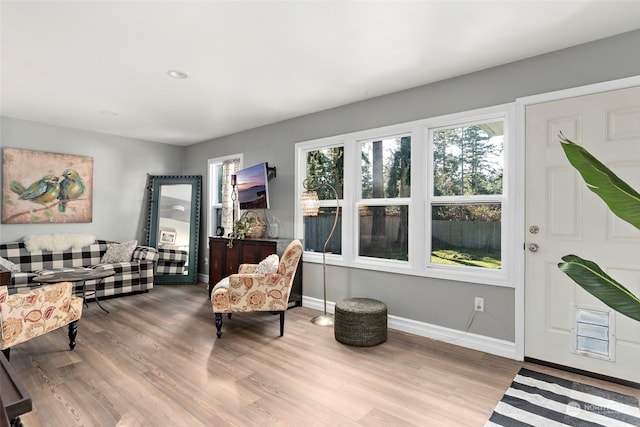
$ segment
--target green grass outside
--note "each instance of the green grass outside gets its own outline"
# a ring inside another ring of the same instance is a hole
[[[486,253],[488,252],[475,249],[466,248],[461,250],[447,249],[435,250],[431,252],[431,262],[441,264],[458,265],[497,269],[501,268],[500,252]]]

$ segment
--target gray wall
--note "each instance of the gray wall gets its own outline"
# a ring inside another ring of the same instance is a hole
[[[183,167],[183,147],[161,144],[109,135],[2,117],[0,123],[0,146],[78,155],[94,157],[94,177],[93,222],[85,224],[35,224],[31,225],[11,224],[0,224],[0,242],[17,241],[30,234],[61,233],[81,233],[92,234],[101,239],[117,241],[136,239],[144,242],[144,229],[146,221],[146,202],[145,187],[148,174],[181,174]]]
[[[268,215],[274,213],[280,219],[282,237],[293,236],[294,180],[294,143],[302,141],[510,102],[520,97],[622,78],[640,74],[640,30],[443,81],[246,131],[187,147],[185,151],[186,173],[207,175],[207,159],[243,152],[245,167],[265,160],[277,168],[278,176],[270,186],[272,207]],[[333,302],[349,296],[366,296],[380,299],[386,302],[392,315],[461,330],[465,327],[471,314],[474,296],[485,297],[485,312],[474,321],[471,332],[509,341],[515,341],[515,296],[514,289],[331,266],[328,270],[328,299]],[[304,295],[322,299],[321,265],[304,263]],[[203,221],[200,272],[206,272],[206,217]],[[203,201],[207,205],[206,177]]]

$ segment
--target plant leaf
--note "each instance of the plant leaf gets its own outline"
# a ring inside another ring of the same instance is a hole
[[[574,143],[560,134],[561,145],[569,161],[580,173],[590,190],[597,194],[607,205],[613,213],[625,221],[640,229],[640,194],[581,146]]]
[[[575,255],[567,255],[562,258],[563,262],[559,263],[558,267],[580,286],[608,306],[613,309],[635,320],[640,321],[640,299],[605,273],[598,265],[591,261],[583,259]]]

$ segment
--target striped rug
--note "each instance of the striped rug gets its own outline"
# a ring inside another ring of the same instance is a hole
[[[638,406],[638,400],[634,397],[567,380],[522,368],[486,423],[484,427],[503,426],[602,426],[610,427],[621,426],[640,426],[640,410]]]

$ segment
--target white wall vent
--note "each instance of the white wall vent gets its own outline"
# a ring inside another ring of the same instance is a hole
[[[575,305],[574,308],[574,326],[572,330],[573,340],[573,352],[577,354],[604,359],[612,362],[615,358],[615,318],[611,310]]]

